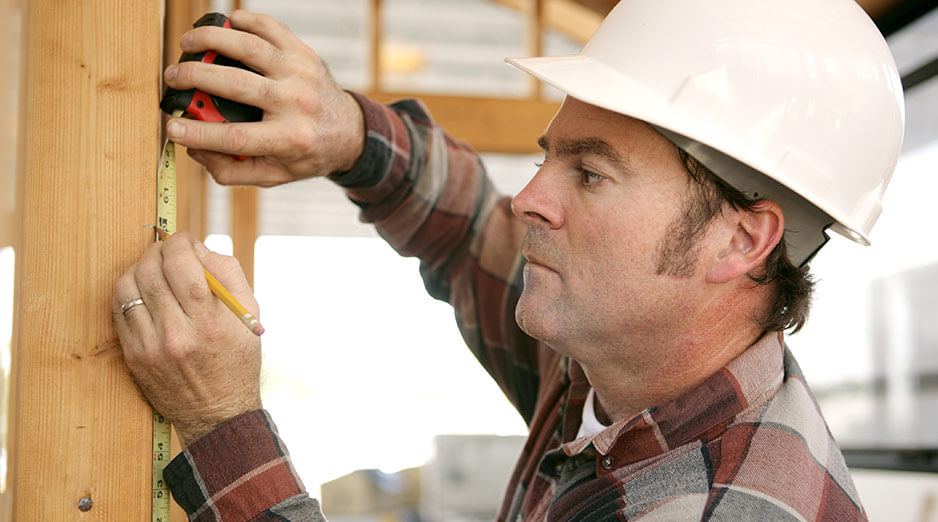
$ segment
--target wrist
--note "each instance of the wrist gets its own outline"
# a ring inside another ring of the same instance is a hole
[[[365,151],[367,132],[363,110],[356,97],[348,91],[341,91],[343,121],[349,121],[346,134],[340,140],[344,148],[343,153],[338,155],[342,160],[332,172],[345,172],[353,169],[360,160]]]
[[[221,426],[242,415],[251,411],[263,408],[259,400],[247,403],[235,408],[230,408],[223,412],[218,412],[211,414],[202,414],[190,418],[182,417],[171,420],[182,448],[186,448],[193,443]]]

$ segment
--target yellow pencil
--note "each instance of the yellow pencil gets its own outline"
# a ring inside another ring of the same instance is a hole
[[[265,330],[256,317],[248,311],[245,308],[234,296],[203,267],[207,283],[213,294],[220,299],[245,325],[250,330],[256,335],[259,336],[263,334]],[[150,225],[149,227],[154,228],[162,241],[171,235],[159,227]]]

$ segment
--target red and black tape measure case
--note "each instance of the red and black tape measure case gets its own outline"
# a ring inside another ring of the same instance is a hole
[[[229,100],[194,89],[182,91],[167,87],[159,105],[163,111],[170,114],[177,110],[183,110],[184,116],[203,121],[222,123],[260,121],[264,112],[256,107]],[[207,51],[197,54],[183,53],[179,62],[196,61],[224,66],[236,67],[255,72],[240,62],[221,55],[213,51]],[[207,26],[208,25],[231,28],[228,18],[220,13],[208,13],[200,18],[193,27]]]

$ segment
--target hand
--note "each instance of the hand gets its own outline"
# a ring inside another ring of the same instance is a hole
[[[352,168],[363,152],[365,140],[364,119],[360,107],[351,95],[337,86],[319,56],[281,23],[269,16],[238,10],[229,17],[233,30],[208,25],[194,29],[181,36],[180,45],[184,51],[195,53],[211,50],[240,61],[261,74],[235,68],[189,61],[168,67],[164,76],[167,85],[180,90],[193,88],[261,108],[265,112],[261,122],[220,124],[177,118],[168,122],[167,133],[174,141],[187,147],[192,158],[205,165],[219,183],[270,186]],[[249,156],[240,162],[230,155]]]
[[[203,267],[211,273],[253,314],[257,315],[257,305],[237,261],[233,258],[210,252],[186,233],[179,233],[148,248],[137,263],[118,279],[112,306],[113,321],[119,336],[125,360],[138,386],[154,408],[173,423],[184,447],[224,422],[238,415],[261,407],[259,387],[260,363],[260,340],[243,325],[211,292],[206,283]],[[121,305],[142,297],[144,304],[121,311]]]

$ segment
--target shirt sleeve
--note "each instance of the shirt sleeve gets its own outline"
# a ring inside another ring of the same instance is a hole
[[[225,423],[196,441],[171,461],[164,471],[164,477],[176,501],[193,521],[246,520],[258,521],[282,520],[325,521],[318,501],[309,497],[299,477],[291,464],[289,455],[268,412],[264,410],[256,410],[241,415]]]
[[[530,423],[537,397],[539,345],[519,329],[514,318],[515,305],[520,294],[523,260],[519,251],[526,226],[511,213],[510,198],[497,195],[477,154],[467,145],[454,139],[433,122],[425,107],[417,100],[404,100],[385,106],[353,93],[363,110],[367,131],[366,146],[362,157],[352,171],[332,174],[330,178],[344,189],[351,200],[360,207],[360,217],[363,222],[373,223],[381,236],[403,256],[417,256],[421,260],[420,270],[427,290],[433,297],[450,303],[454,308],[458,326],[470,349],[526,420]]]

